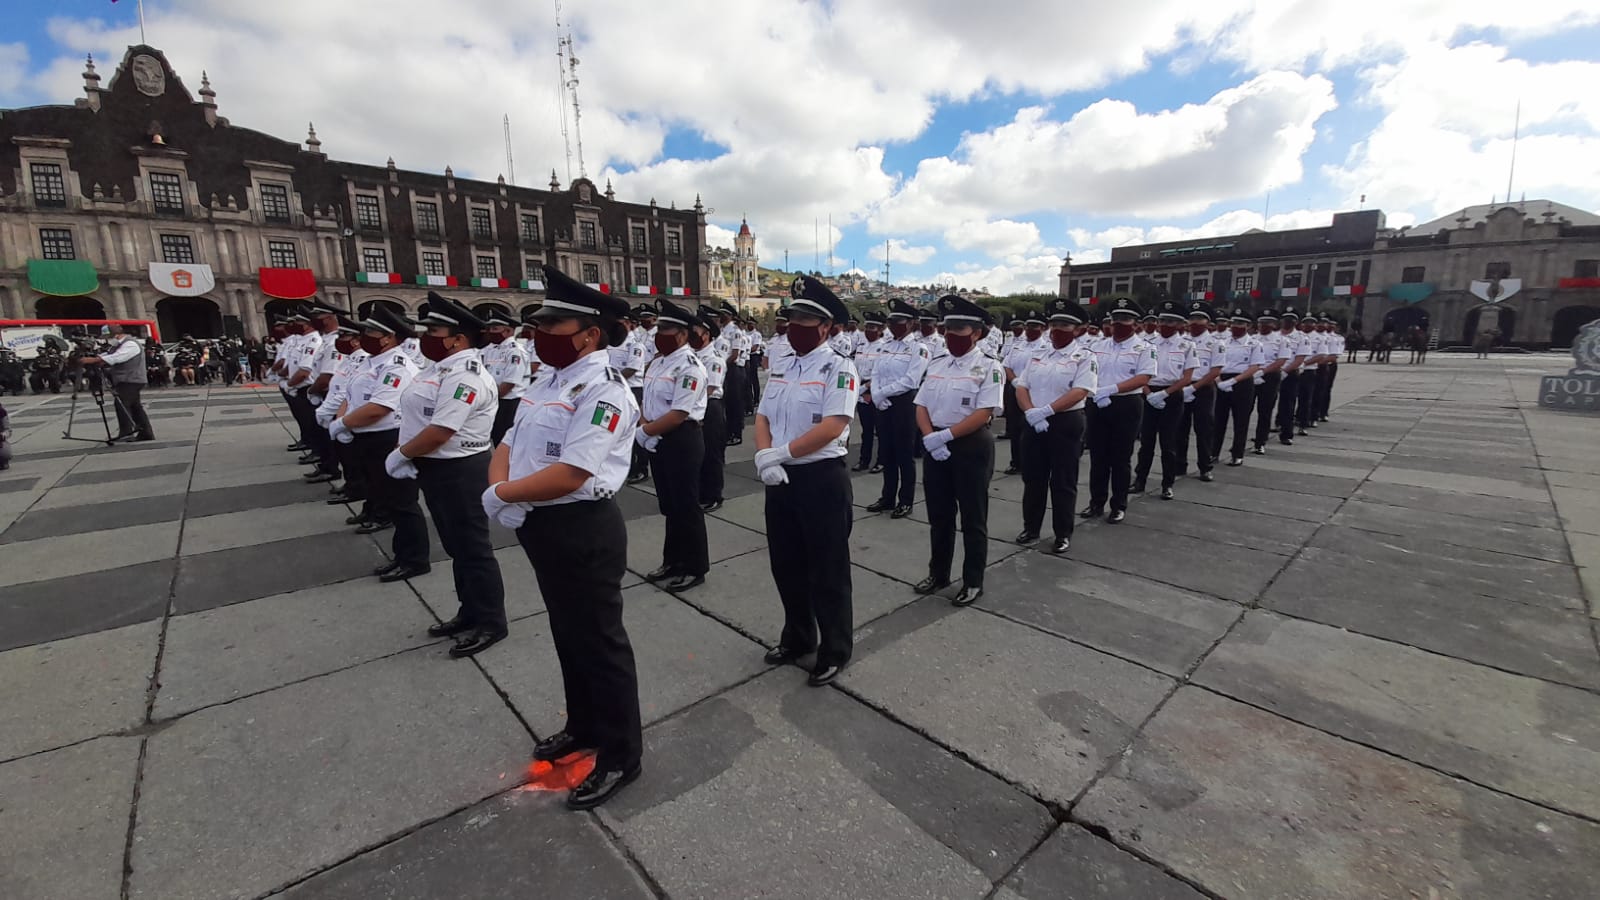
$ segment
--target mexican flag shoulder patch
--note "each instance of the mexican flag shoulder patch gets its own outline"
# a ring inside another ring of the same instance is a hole
[[[847,373],[840,373],[837,379],[836,385],[837,389],[854,390],[854,378]]]
[[[470,404],[475,401],[477,394],[476,390],[467,385],[458,386],[453,395],[454,399]]]
[[[597,403],[595,410],[591,419],[591,425],[601,427],[610,432],[616,432],[622,418],[620,409],[607,402],[602,401]]]
[[[399,387],[401,384],[401,377],[396,373],[388,373],[382,377],[382,382],[385,386],[394,387]]]
[[[687,390],[695,390],[698,385],[698,380],[692,373],[684,375],[682,382],[682,387]]]

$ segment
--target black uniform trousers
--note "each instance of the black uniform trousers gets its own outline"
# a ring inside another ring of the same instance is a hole
[[[1256,386],[1255,405],[1256,421],[1253,442],[1256,446],[1265,446],[1272,431],[1274,409],[1278,399],[1283,376],[1280,371],[1263,375],[1263,383]]]
[[[597,749],[596,769],[601,771],[630,770],[639,764],[642,753],[642,732],[635,659],[623,622],[621,583],[626,570],[627,532],[622,513],[612,498],[533,507],[516,533],[534,571],[547,611],[547,621],[561,668],[567,717],[564,730],[583,746]]]
[[[1322,371],[1320,367],[1315,370],[1303,371],[1299,380],[1297,409],[1295,418],[1300,430],[1311,428],[1315,421],[1314,410],[1319,382],[1322,377]]]
[[[874,450],[882,447],[875,440],[879,412],[874,404],[870,402],[859,401],[856,405],[856,416],[859,423],[859,433],[861,437],[858,465],[863,468],[878,464],[881,456],[874,456]]]
[[[1318,369],[1319,375],[1316,397],[1313,413],[1313,421],[1319,421],[1327,418],[1331,400],[1331,392],[1337,373],[1337,363],[1325,363]]]
[[[1200,473],[1210,472],[1215,460],[1211,453],[1215,423],[1217,389],[1213,384],[1195,390],[1192,400],[1183,404],[1176,449],[1179,462],[1179,474],[1187,473],[1187,458],[1191,432],[1194,438],[1197,469]]]
[[[705,575],[710,568],[704,514],[700,506],[700,475],[705,453],[704,436],[700,422],[685,420],[678,427],[663,435],[654,452],[650,454],[650,464],[660,512],[666,519],[662,553],[663,565],[671,569],[674,574]]]
[[[975,588],[982,586],[987,560],[987,531],[988,491],[994,468],[995,438],[986,424],[976,432],[949,442],[950,458],[942,462],[925,453],[923,464],[924,496],[930,525],[931,553],[928,574],[941,582],[949,580],[955,547],[955,536],[958,514],[963,537],[962,577],[964,585]]]
[[[309,389],[301,395],[305,398],[305,408],[309,418],[308,438],[307,443],[318,458],[316,469],[320,472],[338,477],[341,473],[340,458],[334,447],[336,443],[326,429],[316,420],[316,413],[321,402],[326,402],[324,396],[318,395],[316,405],[312,403]]]
[[[283,395],[297,426],[299,441],[310,450],[315,451],[316,445],[310,435],[315,426],[314,410],[310,405],[303,390],[298,393],[291,393],[285,390]]]
[[[853,521],[853,492],[844,457],[784,466],[789,483],[765,488],[765,517],[770,565],[784,610],[785,622],[779,645],[804,653],[816,648],[818,665],[843,665],[851,658],[853,617],[852,586],[849,542]]]
[[[141,439],[150,440],[154,438],[153,430],[143,405],[141,396],[144,384],[119,382],[113,384],[113,391],[119,403],[114,403],[118,424],[118,436],[135,434]]]
[[[1284,372],[1278,394],[1278,408],[1276,424],[1279,432],[1280,442],[1289,443],[1293,438],[1299,394],[1300,382],[1306,376],[1299,370],[1291,372]]]
[[[1141,414],[1140,443],[1134,477],[1136,483],[1144,484],[1153,465],[1156,451],[1159,443],[1162,472],[1161,483],[1162,487],[1171,487],[1175,482],[1184,458],[1179,452],[1178,437],[1184,414],[1181,394],[1171,396],[1162,409],[1148,408]],[[1152,393],[1161,387],[1152,385]]]
[[[470,456],[450,459],[417,458],[418,481],[443,549],[452,561],[452,573],[461,619],[483,629],[504,631],[506,627],[503,580],[490,538],[488,519],[481,502],[481,496],[488,486],[488,473],[491,451],[485,450]]]
[[[389,476],[385,464],[388,454],[397,447],[398,429],[377,432],[355,433],[352,445],[361,461],[367,485],[369,517],[372,521],[393,523],[394,528],[391,547],[394,561],[420,569],[429,565],[430,545],[425,518],[418,503],[419,485],[417,479],[396,479]]]
[[[1022,448],[1021,444],[1024,431],[1031,431],[1016,399],[1014,385],[1008,380],[1003,387],[1002,408],[1006,431],[1005,437],[1009,445],[1009,468],[1019,468],[1022,458]]]
[[[646,474],[650,471],[649,454],[635,441],[631,454],[631,460],[629,476],[630,480],[637,475]],[[638,407],[642,409],[643,387],[633,387],[631,389]]]
[[[702,427],[704,451],[698,479],[698,497],[701,504],[724,500],[724,473],[727,431],[724,400],[718,397],[708,399]]]
[[[1055,413],[1049,417],[1047,431],[1039,434],[1029,427],[1023,437],[1022,477],[1024,486],[1022,503],[1024,531],[1037,533],[1041,530],[1048,494],[1054,537],[1058,540],[1071,538],[1075,519],[1078,473],[1086,420],[1085,413],[1082,409]]]
[[[1227,435],[1230,419],[1233,429],[1232,440],[1228,445],[1231,457],[1242,457],[1250,435],[1250,418],[1254,409],[1256,386],[1251,379],[1246,379],[1227,392],[1218,391],[1216,432],[1213,445],[1216,457],[1220,457]],[[1232,379],[1241,373],[1223,373],[1220,379]]]
[[[347,500],[354,501],[366,500],[367,494],[367,473],[357,454],[353,443],[347,444],[334,441],[332,446],[342,468],[345,476],[342,492]]]
[[[726,370],[723,393],[728,439],[741,442],[746,412],[747,388],[745,374],[742,367],[729,365]]]
[[[1111,396],[1109,405],[1103,408],[1093,404],[1088,411],[1088,449],[1090,456],[1089,507],[1103,511],[1109,498],[1111,509],[1125,511],[1131,479],[1133,446],[1140,433],[1145,402],[1141,394]]]
[[[491,442],[493,446],[499,446],[504,436],[514,424],[521,403],[520,399],[499,399],[496,414],[491,431]]]
[[[884,466],[882,491],[879,500],[886,505],[911,507],[915,501],[916,471],[914,447],[921,446],[915,419],[914,391],[907,391],[890,399],[890,407],[878,412],[878,451]]]
[[[759,375],[763,354],[751,354],[750,358],[745,371],[747,387],[747,402],[745,408],[747,413],[752,412],[758,409],[761,397],[761,387]]]

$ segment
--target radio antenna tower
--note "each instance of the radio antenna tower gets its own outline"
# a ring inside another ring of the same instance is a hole
[[[564,143],[566,159],[566,174],[568,183],[572,182],[572,150],[566,114],[566,90],[567,76],[565,60],[563,53],[564,41],[561,35],[561,0],[555,0],[557,45],[558,79],[558,97],[557,104],[560,121],[560,130]]]
[[[570,97],[572,109],[572,141],[567,145],[568,159],[568,179],[571,180],[571,157],[575,147],[577,157],[579,178],[587,178],[583,154],[581,134],[581,113],[578,92],[579,80],[577,76],[579,61],[575,55],[573,39],[569,30],[563,33],[560,18],[560,0],[556,0],[558,47],[558,64],[561,70],[562,88]],[[563,108],[563,136],[566,136],[565,110]]]
[[[509,114],[503,115],[503,123],[508,184],[516,185],[512,147],[509,123]]]

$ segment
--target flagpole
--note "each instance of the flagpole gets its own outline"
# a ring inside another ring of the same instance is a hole
[[[139,25],[141,34],[141,44],[146,44],[144,11],[142,0],[137,0],[137,9],[139,21]]]

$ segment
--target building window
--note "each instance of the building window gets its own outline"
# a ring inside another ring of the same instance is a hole
[[[418,201],[416,205],[417,217],[417,229],[419,233],[430,234],[438,234],[440,230],[439,208],[437,203],[429,201]]]
[[[378,230],[382,228],[380,205],[377,197],[369,195],[357,194],[355,198],[357,226],[361,228]]]
[[[1334,285],[1339,286],[1349,286],[1355,283],[1356,272],[1352,270],[1337,270],[1334,274]]]
[[[173,234],[160,234],[160,240],[163,262],[171,264],[191,264],[195,262],[191,237],[187,235]]]
[[[582,249],[591,250],[597,249],[596,226],[594,222],[586,221],[580,221],[578,224],[580,245]]]
[[[1600,259],[1580,259],[1575,261],[1573,278],[1595,278],[1600,277]]]
[[[683,281],[683,270],[680,268],[668,268],[668,286],[674,288],[680,288],[684,286]]]
[[[471,233],[474,238],[488,239],[492,237],[492,229],[490,212],[487,208],[475,207],[471,209]],[[495,277],[481,275],[478,277]]]
[[[387,255],[383,248],[369,248],[362,249],[362,257],[363,271],[378,273],[388,272]]]
[[[633,251],[637,253],[648,253],[647,236],[646,228],[641,225],[635,225],[630,228],[631,233],[632,245]]]
[[[1402,283],[1420,283],[1424,282],[1425,276],[1425,267],[1421,266],[1409,266],[1402,269]]]
[[[635,266],[633,270],[633,285],[646,286],[650,283],[648,268],[644,266]]]
[[[268,241],[268,248],[269,261],[274,268],[298,268],[298,258],[295,243],[288,241]]]
[[[40,231],[43,258],[49,260],[70,260],[76,258],[71,229],[61,229],[47,228]]]
[[[262,184],[261,189],[261,199],[263,218],[269,222],[288,222],[290,218],[289,194],[287,186],[275,184]]]
[[[1079,293],[1079,299],[1088,299],[1094,297],[1094,285],[1092,281],[1087,279],[1080,284]]]
[[[1194,291],[1205,291],[1209,289],[1209,278],[1204,276],[1195,276],[1191,282],[1191,289]]]
[[[475,257],[476,265],[476,276],[480,278],[486,278],[493,279],[498,278],[497,269],[497,262],[495,257],[490,255],[478,255]]]
[[[1283,275],[1282,282],[1282,286],[1287,289],[1297,289],[1301,286],[1303,278],[1303,273],[1298,272],[1288,272]]]
[[[1348,260],[1346,261],[1339,261],[1335,263],[1335,268],[1356,268],[1356,262],[1352,260]]]
[[[542,280],[543,276],[543,261],[539,259],[530,257],[525,260],[525,276],[531,280]]]
[[[1485,270],[1485,279],[1490,280],[1506,278],[1510,277],[1511,271],[1511,267],[1509,263],[1505,262],[1491,262],[1486,265]]]
[[[582,281],[587,284],[599,283],[600,278],[600,272],[598,264],[586,262],[582,264]]]
[[[151,172],[150,177],[153,208],[160,213],[173,213],[180,214],[184,212],[183,192],[181,178],[176,174],[160,172]]]
[[[537,243],[540,239],[540,233],[539,218],[537,214],[522,214],[520,229],[522,241]]]
[[[1254,285],[1254,275],[1238,275],[1235,280],[1234,291],[1249,291],[1253,289]]]
[[[682,253],[681,244],[681,232],[675,230],[666,232],[666,253],[670,255],[678,255]]]
[[[66,203],[65,188],[61,165],[52,163],[31,163],[31,172],[35,205],[43,207],[64,207]]]
[[[1152,252],[1148,250],[1144,250],[1139,253],[1139,259],[1147,259],[1152,256]]]
[[[424,251],[421,255],[422,274],[437,276],[442,276],[446,275],[444,253],[436,251]]]

